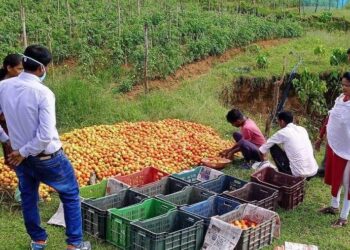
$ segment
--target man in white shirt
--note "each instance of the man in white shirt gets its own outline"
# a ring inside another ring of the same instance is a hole
[[[19,76],[2,81],[0,85],[0,109],[4,113],[8,126],[10,142],[14,151],[9,154],[9,163],[14,166],[19,182],[22,210],[26,229],[32,240],[31,249],[37,250],[45,249],[47,242],[47,233],[40,225],[40,216],[38,206],[39,197],[38,190],[40,182],[47,184],[57,191],[63,204],[66,225],[67,249],[72,250],[86,250],[91,249],[90,243],[83,241],[81,212],[78,183],[72,166],[62,150],[62,145],[56,128],[55,97],[52,91],[43,84],[47,69],[47,65],[51,62],[52,57],[50,52],[44,47],[37,45],[32,45],[26,48],[23,57],[23,65],[24,71]]]
[[[282,112],[278,114],[278,122],[281,129],[275,133],[272,137],[268,139],[266,143],[259,148],[260,152],[265,155],[270,150],[271,155],[274,160],[279,171],[295,176],[310,177],[314,176],[317,172],[318,166],[313,154],[313,148],[306,129],[293,123],[293,116],[291,112]],[[284,149],[283,150],[277,145],[282,145]]]

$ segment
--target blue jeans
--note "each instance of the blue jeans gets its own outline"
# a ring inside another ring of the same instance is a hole
[[[79,194],[79,187],[72,165],[61,150],[57,155],[50,159],[46,160],[41,160],[37,157],[30,156],[23,161],[15,170],[19,181],[19,187],[21,194],[21,199],[22,211],[27,232],[33,241],[43,240],[47,240],[47,232],[39,225],[41,224],[38,206],[39,196],[38,191],[40,182],[44,183],[53,188],[57,191],[63,204],[66,227],[67,244],[75,245],[79,245],[82,241],[83,236],[82,231],[82,227],[81,208]]]

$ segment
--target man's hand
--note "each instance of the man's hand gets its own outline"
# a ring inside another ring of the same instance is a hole
[[[231,148],[227,149],[226,149],[220,152],[219,155],[221,157],[227,158],[229,153],[230,153],[231,149]]]
[[[11,152],[8,157],[9,164],[10,164],[14,166],[18,166],[25,158],[22,156],[20,154],[18,150],[14,150],[16,151]]]
[[[320,147],[322,143],[322,138],[321,140],[320,138],[316,140],[314,146],[316,151],[319,152],[320,151]]]

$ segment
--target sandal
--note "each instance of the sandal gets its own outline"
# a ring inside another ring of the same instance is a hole
[[[339,213],[339,208],[335,208],[330,206],[331,207],[326,207],[319,210],[317,211],[323,214],[330,214],[337,215],[335,214]]]
[[[348,222],[346,219],[342,219],[340,218],[332,224],[332,227],[335,228],[340,228],[345,226],[349,223]]]

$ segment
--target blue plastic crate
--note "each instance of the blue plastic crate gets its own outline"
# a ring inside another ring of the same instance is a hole
[[[230,176],[226,175],[222,175],[216,179],[206,182],[198,184],[195,185],[198,186],[213,192],[220,194],[226,191],[233,191],[242,187],[249,182],[245,181],[244,181],[235,177]]]
[[[205,201],[200,202],[189,206],[184,206],[179,209],[195,215],[203,219],[204,220],[205,230],[209,226],[211,217],[214,216],[218,215],[222,215],[231,211],[235,210],[240,204],[239,202],[219,196],[215,195],[215,196],[210,197]]]

